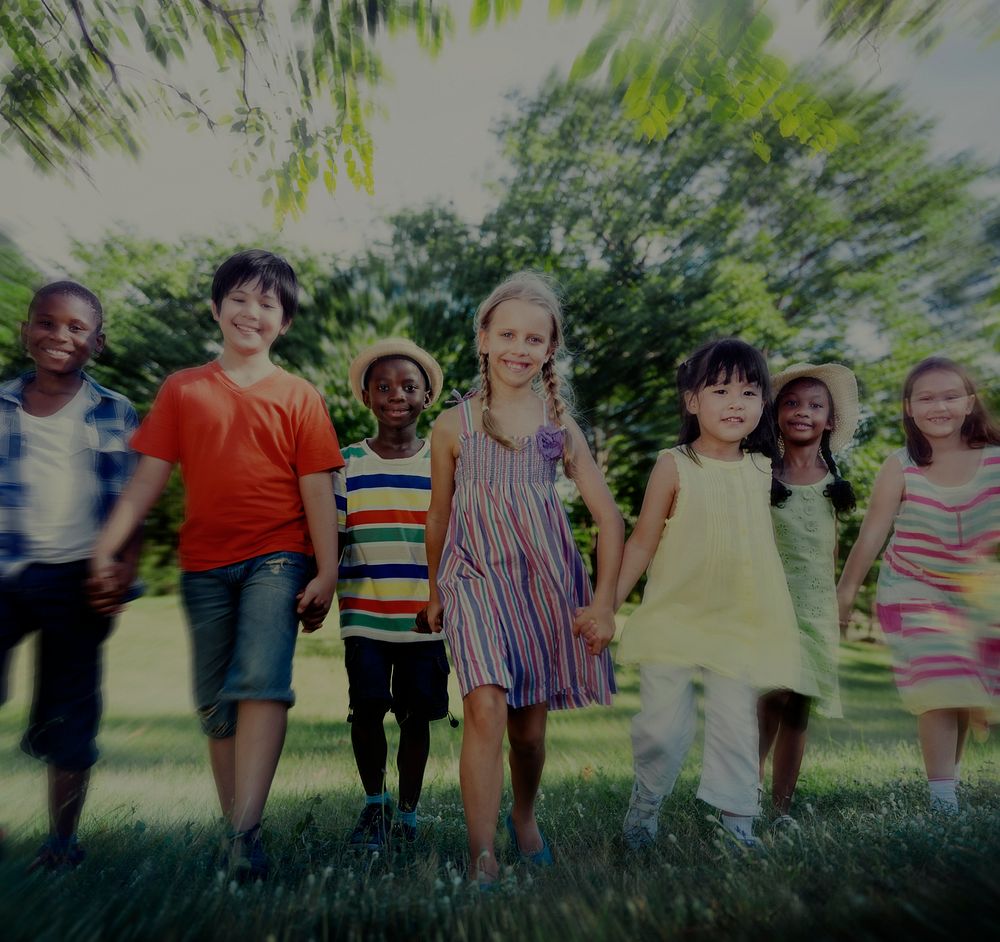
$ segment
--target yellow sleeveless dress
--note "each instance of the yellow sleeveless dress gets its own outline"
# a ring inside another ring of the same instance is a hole
[[[802,685],[797,621],[776,544],[770,511],[771,461],[758,454],[744,454],[741,460],[731,462],[700,456],[693,460],[682,446],[668,450],[676,462],[680,482],[673,515],[667,522],[650,566],[643,601],[626,622],[618,653],[621,663],[660,663],[701,667],[748,683],[760,689],[785,688],[801,690]]]

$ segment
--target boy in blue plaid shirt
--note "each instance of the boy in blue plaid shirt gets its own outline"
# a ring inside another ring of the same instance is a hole
[[[76,282],[62,281],[44,286],[34,296],[20,334],[36,369],[0,385],[0,705],[6,700],[8,653],[26,634],[37,633],[36,681],[28,728],[21,742],[23,751],[47,763],[50,833],[30,868],[59,869],[74,867],[84,858],[75,836],[92,767],[97,757],[95,742],[101,711],[100,681],[103,643],[112,628],[112,616],[97,613],[87,601],[88,560],[98,533],[135,466],[128,440],[139,421],[129,400],[95,383],[83,370],[90,358],[104,348],[103,311],[97,296]],[[134,578],[139,541],[135,539],[116,567],[115,582],[122,595]]]

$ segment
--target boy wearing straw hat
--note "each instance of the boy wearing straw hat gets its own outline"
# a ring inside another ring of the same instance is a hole
[[[429,441],[417,436],[418,417],[440,394],[444,377],[435,358],[408,339],[386,338],[361,351],[349,366],[349,378],[355,397],[371,410],[377,422],[377,434],[344,449],[345,467],[334,475],[342,557],[338,585],[341,627],[349,685],[352,748],[366,796],[365,805],[348,842],[353,849],[379,850],[391,838],[406,845],[416,840],[416,814],[430,742],[429,722],[448,715],[448,664],[443,641],[428,632],[424,612],[428,597],[424,527],[431,489]],[[391,709],[400,728],[398,751],[399,795],[395,820],[386,781],[387,743],[382,720]]]

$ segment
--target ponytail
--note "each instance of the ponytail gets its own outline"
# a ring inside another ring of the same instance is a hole
[[[822,435],[820,449],[822,457],[834,479],[824,490],[824,495],[830,499],[837,514],[854,512],[857,504],[856,496],[852,484],[840,476],[830,448],[830,430],[825,430]]]

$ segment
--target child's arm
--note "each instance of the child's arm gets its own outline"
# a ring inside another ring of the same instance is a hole
[[[590,654],[597,655],[605,649],[614,637],[615,629],[614,611],[615,591],[622,558],[624,535],[623,518],[591,453],[587,442],[576,422],[566,416],[567,433],[572,437],[574,462],[573,480],[597,527],[597,569],[595,577],[594,596],[590,605],[577,611],[573,629],[575,634],[583,636]]]
[[[622,565],[617,584],[615,603],[616,610],[624,602],[641,576],[646,571],[661,539],[665,522],[672,513],[679,486],[679,477],[674,456],[665,452],[658,459],[650,475],[637,524],[625,545]]]
[[[97,539],[90,562],[90,576],[87,582],[89,599],[93,608],[103,614],[113,614],[118,611],[121,593],[122,563],[119,557],[126,549],[126,544],[136,536],[136,531],[166,486],[173,466],[170,462],[143,454],[139,459],[136,471],[115,504]],[[137,544],[131,547],[137,553]]]
[[[856,595],[868,572],[885,543],[904,495],[904,477],[902,467],[896,457],[890,456],[884,463],[875,480],[868,508],[857,538],[847,558],[837,589],[839,613],[841,626],[847,626]]]
[[[454,490],[454,478],[459,439],[459,420],[458,409],[453,409],[441,414],[434,423],[431,441],[431,497],[425,524],[425,545],[428,569],[429,599],[426,614],[426,621],[431,631],[438,632],[442,631],[442,608],[437,589],[437,575],[448,527]]]
[[[298,480],[309,532],[315,554],[317,573],[298,596],[297,612],[300,616],[304,632],[312,632],[321,628],[330,608],[337,583],[338,557],[338,543],[337,518],[333,482],[327,470],[301,476]]]

